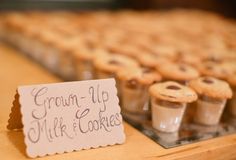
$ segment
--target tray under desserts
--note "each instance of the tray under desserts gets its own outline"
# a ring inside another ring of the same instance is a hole
[[[37,12],[19,14],[11,13],[6,16],[6,23],[1,26],[5,32],[1,32],[2,39],[15,46],[53,72],[57,74],[66,80],[82,80],[96,78],[103,78],[116,77],[117,66],[124,66],[124,70],[137,65],[141,65],[147,68],[157,69],[161,74],[164,80],[169,79],[183,83],[200,75],[216,77],[230,82],[229,75],[235,74],[235,52],[236,48],[235,39],[235,22],[220,17],[213,14],[203,12],[175,11],[167,13],[149,12],[142,14],[134,12],[125,11],[115,13],[103,12],[82,14],[82,16],[74,13],[60,12],[51,13],[47,15],[43,13]],[[136,127],[152,139],[159,143],[166,148],[233,133],[235,132],[235,127],[223,119],[219,125],[208,127],[197,125],[191,122],[184,122],[181,127],[179,132],[168,134],[157,131],[151,127],[150,121],[137,121],[135,116],[124,113],[125,120]],[[171,72],[171,67],[178,68],[179,63],[185,63],[185,67],[180,66],[180,70],[186,70],[186,68],[191,68],[191,72],[197,72],[194,76],[182,77],[174,74],[178,72]],[[186,22],[191,19],[188,23],[193,25],[190,30]],[[201,40],[197,39],[200,34],[203,38]],[[159,19],[161,23],[151,21]],[[167,70],[163,66],[170,64]],[[212,23],[208,25],[208,20],[213,20]],[[45,20],[45,25],[39,24]],[[203,17],[204,21],[197,21]],[[42,29],[42,34],[38,31]],[[209,30],[210,34],[206,35]],[[160,77],[157,81],[161,81]],[[230,85],[234,86],[234,82]]]
[[[210,126],[206,126],[197,124],[191,121],[183,121],[183,122],[178,132],[171,133],[167,133],[158,131],[152,127],[151,122],[151,121],[145,118],[127,113],[123,113],[123,116],[124,120],[157,143],[164,147],[165,148],[169,148],[176,147],[187,144],[195,143],[201,141],[210,139],[236,133],[236,119],[233,117],[228,114],[230,113],[224,113],[222,120],[218,125]]]

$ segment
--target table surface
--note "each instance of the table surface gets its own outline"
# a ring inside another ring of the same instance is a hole
[[[84,159],[82,160],[91,159],[137,159],[169,159],[167,160],[176,159],[236,159],[236,135],[231,135],[191,144],[169,149],[165,149],[150,139],[128,124],[124,121],[126,140],[125,144],[80,151],[44,157],[41,159],[53,159],[51,160],[60,159]],[[1,106],[0,115],[0,157],[5,160],[10,159],[28,159],[25,153],[25,144],[24,144],[22,131],[8,131],[6,127],[10,111],[17,86],[22,85],[45,83],[58,82],[63,81],[35,62],[18,51],[0,42],[0,108]]]

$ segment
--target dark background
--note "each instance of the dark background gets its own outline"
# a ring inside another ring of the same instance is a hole
[[[162,9],[185,8],[190,8],[206,10],[213,11],[227,16],[236,18],[236,0],[0,0],[0,10],[17,10],[40,9],[49,10],[58,9],[81,10],[87,10],[106,9],[110,9],[114,10],[123,8],[130,9],[142,10],[151,9]]]

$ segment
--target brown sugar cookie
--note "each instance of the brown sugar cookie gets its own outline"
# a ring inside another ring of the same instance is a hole
[[[201,64],[201,59],[197,54],[187,53],[183,53],[179,55],[181,56],[177,59],[177,63],[182,63],[190,65],[195,67],[196,66],[200,64]]]
[[[197,102],[197,107],[196,112],[194,118],[195,122],[206,125],[215,125],[219,123],[220,119],[226,103],[226,100],[232,97],[232,92],[227,82],[211,77],[202,77],[195,80],[190,81],[189,86],[195,90],[199,96],[199,98]]]
[[[222,68],[222,69],[225,73],[226,77],[223,79],[226,80],[228,81],[232,75],[233,78],[236,71],[236,60],[231,59],[233,60],[231,61],[225,61],[220,64],[220,65]]]
[[[188,87],[172,81],[167,81],[169,82],[157,83],[153,85],[149,88],[149,92],[151,96],[152,118],[152,126],[156,129],[160,131],[167,132],[174,132],[178,131],[179,128],[186,108],[186,104],[194,101],[197,99],[197,95],[193,90]]]
[[[150,48],[150,52],[154,54],[155,54],[166,57],[170,59],[175,59],[177,56],[178,55],[178,51],[172,46],[167,45],[163,45],[159,44],[161,45],[154,45],[152,46],[154,47]]]
[[[190,88],[182,85],[176,82],[171,81],[167,81],[167,82],[160,83],[152,85],[149,90],[149,91],[152,96],[162,100],[166,100],[166,101],[184,103],[189,103],[196,100],[197,98],[197,96],[195,92]]]
[[[204,62],[198,65],[197,68],[202,75],[205,76],[210,76],[215,77],[221,79],[226,79],[229,74],[230,71],[229,68],[225,67],[220,63],[216,62],[215,62],[208,61]]]
[[[120,54],[131,57],[134,57],[141,52],[139,50],[136,46],[126,43],[128,42],[122,42],[118,41],[120,42],[111,42],[107,43],[105,47],[108,51],[113,53]]]
[[[107,56],[98,57],[95,59],[94,60],[94,66],[96,73],[97,78],[107,78],[114,77],[117,72],[122,68],[127,68],[133,66],[139,66],[139,65],[135,60],[123,55],[117,54],[107,54]]]
[[[158,56],[160,55],[144,52],[141,53],[143,54],[139,53],[141,54],[136,54],[136,56],[135,57],[140,64],[145,67],[151,68],[155,68],[155,67],[164,65],[169,62],[171,61],[167,58],[162,56]]]
[[[181,83],[185,83],[189,81],[198,77],[199,77],[199,72],[193,67],[189,65],[180,63],[166,63],[161,66],[157,67],[156,68],[163,77],[163,79],[169,80],[173,80],[177,81]]]
[[[189,86],[195,90],[199,95],[206,96],[213,98],[220,99],[227,99],[232,97],[232,92],[230,88],[228,83],[224,81],[211,77],[200,77],[200,78],[193,80],[189,82]]]

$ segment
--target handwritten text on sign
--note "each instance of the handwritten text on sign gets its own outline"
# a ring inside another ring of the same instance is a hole
[[[68,152],[75,150],[94,148],[101,146],[104,146],[124,143],[125,137],[123,130],[122,119],[120,112],[120,108],[118,104],[117,92],[114,79],[107,79],[103,80],[97,80],[51,84],[41,85],[25,86],[17,88],[19,93],[22,117],[22,121],[24,126],[23,130],[27,147],[27,154],[31,157],[42,156],[49,154]]]

